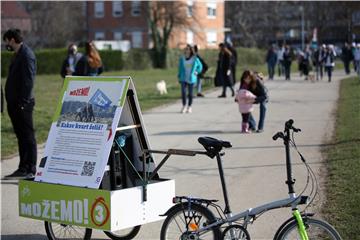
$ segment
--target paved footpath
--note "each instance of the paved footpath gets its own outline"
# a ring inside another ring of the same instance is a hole
[[[333,114],[338,97],[339,79],[346,77],[341,73],[336,71],[333,83],[329,83],[325,80],[314,83],[295,77],[291,82],[280,79],[265,82],[269,90],[270,100],[266,120],[265,132],[260,134],[240,134],[241,118],[233,98],[217,99],[220,90],[206,94],[206,98],[194,99],[193,114],[180,114],[180,102],[165,107],[161,107],[144,114],[144,118],[147,128],[152,149],[182,148],[187,149],[202,149],[196,140],[200,136],[210,136],[230,141],[233,145],[232,149],[227,150],[224,159],[224,166],[232,208],[235,212],[277,199],[287,197],[287,189],[284,183],[285,179],[285,162],[283,146],[281,142],[274,142],[271,137],[276,132],[283,129],[284,121],[292,117],[295,121],[295,126],[301,128],[302,132],[296,137],[298,145],[311,164],[318,176],[324,175],[320,149],[323,142],[331,136],[334,120]],[[172,157],[159,173],[163,177],[176,179],[176,191],[178,195],[191,195],[214,199],[222,197],[216,162],[217,161],[202,156],[198,157]],[[2,202],[1,217],[1,240],[37,240],[46,239],[43,222],[18,217],[17,192],[17,182],[2,181],[1,198]],[[287,208],[262,215],[249,229],[253,239],[271,239],[279,224],[291,215]],[[161,222],[144,225],[136,239],[158,239],[161,226]],[[297,180],[296,188],[299,192],[304,185],[306,178],[306,172],[299,159],[294,157],[294,175]],[[19,160],[15,158],[8,160],[2,161],[2,177],[15,169]],[[93,233],[94,239],[107,239],[103,233],[97,231]],[[258,118],[258,107],[254,115]]]

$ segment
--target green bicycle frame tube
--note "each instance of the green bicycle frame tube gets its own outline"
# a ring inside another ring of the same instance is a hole
[[[304,223],[300,212],[298,209],[295,209],[293,213],[294,216],[297,222],[299,234],[302,240],[309,240]]]

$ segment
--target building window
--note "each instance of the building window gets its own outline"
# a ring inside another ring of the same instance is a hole
[[[217,41],[217,32],[215,31],[210,31],[206,33],[207,43],[207,44],[211,46],[216,45]]]
[[[142,32],[138,31],[134,31],[136,32],[132,32],[132,47],[135,48],[142,48],[143,46]]]
[[[216,3],[207,3],[207,17],[210,18],[216,18]]]
[[[95,40],[104,40],[105,38],[105,33],[103,32],[95,32]]]
[[[192,17],[193,15],[193,3],[194,5],[193,1],[188,1],[187,4],[187,15],[188,17]]]
[[[112,11],[113,17],[119,17],[123,16],[123,6],[122,1],[113,1],[112,4]]]
[[[190,30],[189,29],[186,33],[186,36],[187,44],[191,44],[191,46],[194,42],[194,35],[192,31]]]
[[[122,32],[114,32],[113,38],[115,39],[113,40],[122,40]]]
[[[131,12],[132,16],[140,16],[141,14],[141,2],[139,1],[132,1],[131,6]]]
[[[104,2],[100,1],[96,2],[94,4],[94,14],[96,18],[100,18],[104,17],[105,13],[104,15]]]

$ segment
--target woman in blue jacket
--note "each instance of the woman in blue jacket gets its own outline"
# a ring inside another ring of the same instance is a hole
[[[179,61],[178,74],[178,80],[181,85],[181,89],[182,101],[183,106],[180,113],[186,113],[184,112],[191,113],[193,109],[191,108],[193,99],[193,89],[197,82],[197,75],[201,73],[202,69],[202,65],[201,62],[194,53],[193,48],[189,45],[187,45],[184,52],[184,56],[181,57]],[[188,103],[186,97],[186,96],[188,96]],[[186,109],[186,104],[188,106]]]

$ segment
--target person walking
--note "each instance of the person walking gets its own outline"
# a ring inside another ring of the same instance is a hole
[[[7,50],[15,52],[11,62],[5,86],[5,96],[7,103],[7,110],[15,133],[18,141],[18,145],[20,162],[16,171],[9,175],[5,176],[5,179],[26,179],[33,178],[36,172],[37,152],[37,146],[35,136],[35,132],[33,124],[33,111],[35,103],[34,93],[33,89],[35,80],[36,70],[36,58],[30,47],[23,42],[23,38],[19,29],[9,29],[4,33],[3,38]]]
[[[266,61],[268,69],[269,79],[269,80],[273,80],[274,79],[275,69],[277,61],[277,54],[276,54],[274,46],[271,46],[268,51],[266,57]]]
[[[93,42],[87,42],[85,45],[85,55],[81,57],[77,64],[76,63],[75,71],[72,75],[79,76],[96,76],[100,75],[103,71],[103,66],[100,55],[99,54]]]
[[[348,42],[345,42],[344,47],[342,49],[342,60],[344,64],[344,69],[346,74],[350,74],[351,70],[350,69],[350,64],[353,59],[353,52],[351,46]]]
[[[235,94],[233,87],[233,82],[231,68],[232,54],[230,50],[222,43],[220,44],[219,45],[219,52],[220,50],[219,56],[218,67],[219,67],[218,71],[217,71],[220,76],[222,80],[222,85],[223,89],[222,94],[217,97],[222,98],[226,98],[226,91],[229,86],[233,97]]]
[[[283,75],[284,73],[284,59],[283,57],[285,49],[283,45],[281,45],[281,46],[277,51],[277,59],[278,71],[278,75],[279,77]]]
[[[286,44],[285,49],[283,56],[284,60],[285,76],[285,80],[290,80],[291,67],[292,61],[292,55],[291,50],[289,45],[287,45]]]
[[[77,46],[74,44],[70,44],[68,47],[68,54],[66,58],[64,60],[61,68],[60,75],[63,77],[61,78],[65,78],[66,75],[73,75],[73,74],[75,71],[76,66],[79,60],[81,59],[82,55],[82,54],[78,52]]]
[[[204,97],[204,95],[202,93],[202,80],[204,77],[204,76],[208,69],[208,66],[201,56],[199,54],[198,50],[198,46],[196,45],[194,45],[194,52],[197,57],[200,61],[202,65],[202,69],[201,73],[197,75],[197,97]]]
[[[179,61],[178,72],[178,79],[181,86],[182,105],[181,113],[192,113],[193,91],[194,86],[197,82],[197,77],[202,71],[202,66],[201,62],[194,52],[193,48],[188,44],[184,51],[184,55],[180,57]]]
[[[312,61],[313,65],[315,68],[316,75],[316,79],[318,82],[321,77],[321,80],[323,75],[322,66],[322,47],[317,47],[312,53]]]
[[[356,67],[356,72],[360,78],[360,43],[358,43],[355,50],[354,51],[354,63]]]
[[[331,82],[332,74],[333,69],[335,65],[335,60],[336,54],[334,51],[333,46],[329,45],[327,45],[323,60],[325,67],[325,71],[327,72],[328,78],[328,82]]]
[[[302,67],[301,67],[303,75],[305,76],[305,80],[308,80],[308,76],[310,71],[311,64],[310,66],[311,52],[309,44],[304,51],[301,59],[301,63]]]

